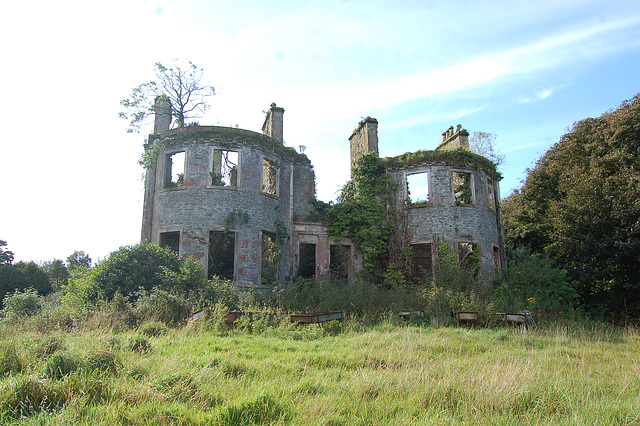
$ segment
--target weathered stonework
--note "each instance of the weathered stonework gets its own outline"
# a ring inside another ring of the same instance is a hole
[[[154,134],[150,135],[146,149],[159,148],[154,166],[146,171],[142,240],[170,246],[181,254],[199,260],[209,273],[225,273],[240,285],[260,285],[264,274],[282,283],[298,275],[305,260],[301,258],[302,246],[312,249],[311,272],[315,276],[330,275],[332,256],[346,257],[348,265],[339,272],[353,282],[362,265],[362,256],[352,242],[344,238],[339,241],[330,238],[322,224],[308,220],[312,209],[310,201],[315,195],[315,177],[311,163],[305,155],[283,145],[283,109],[272,104],[263,126],[263,134],[240,129],[214,126],[192,126],[169,130],[165,114],[158,114]],[[395,207],[407,213],[412,244],[422,244],[420,255],[435,262],[435,242],[445,240],[456,250],[459,243],[473,244],[474,250],[479,250],[482,274],[489,278],[504,261],[499,201],[499,175],[489,161],[482,167],[470,167],[469,163],[450,156],[422,155],[408,162],[404,156],[385,159],[387,170],[396,184]],[[364,152],[378,153],[377,120],[368,117],[361,122],[350,138],[352,165]],[[407,188],[407,176],[419,175],[428,180],[427,199],[413,203]],[[443,136],[442,149],[468,146],[468,133],[459,126],[455,133],[451,127]],[[275,245],[279,251],[272,269],[264,265]],[[184,154],[184,173],[176,178],[174,168],[182,170],[173,160]],[[228,258],[219,260],[222,252],[228,253]]]

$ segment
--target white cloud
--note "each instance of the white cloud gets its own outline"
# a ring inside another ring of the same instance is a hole
[[[384,130],[388,130],[421,124],[429,121],[452,120],[456,120],[483,110],[488,106],[486,104],[475,108],[463,108],[450,113],[432,114],[428,114],[413,118],[389,123],[381,123],[379,127]]]
[[[546,99],[552,95],[556,89],[553,87],[550,88],[546,88],[541,90],[533,97],[524,97],[522,96],[517,99],[518,103],[523,104],[539,101]]]

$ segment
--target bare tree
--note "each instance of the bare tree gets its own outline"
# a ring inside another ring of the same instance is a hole
[[[155,102],[158,97],[168,98],[171,108],[171,115],[176,127],[184,127],[189,119],[200,118],[202,114],[210,108],[206,99],[215,94],[215,88],[209,84],[203,82],[203,70],[190,61],[186,64],[175,61],[173,66],[168,68],[158,62],[154,63],[157,80],[142,84],[132,89],[130,97],[119,102],[126,110],[119,113],[120,117],[130,121],[127,133],[139,132],[141,126],[146,124],[146,119],[155,113]]]
[[[491,160],[498,166],[504,164],[505,159],[505,155],[500,153],[496,148],[495,141],[497,137],[495,134],[478,131],[472,133],[472,135],[469,141],[470,145],[471,151],[475,153]]]

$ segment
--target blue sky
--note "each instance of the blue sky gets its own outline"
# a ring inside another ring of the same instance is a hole
[[[640,2],[634,1],[385,1],[123,1],[24,1],[1,5],[3,58],[0,76],[4,84],[0,113],[3,121],[0,166],[4,183],[0,190],[0,236],[20,260],[64,259],[75,250],[84,250],[96,260],[123,245],[139,242],[142,209],[142,170],[137,163],[148,128],[140,134],[125,134],[126,122],[118,118],[119,101],[128,96],[131,88],[153,78],[153,63],[187,59],[204,68],[206,77],[218,89],[210,111],[199,122],[260,131],[265,111],[273,101],[285,108],[284,137],[287,146],[305,145],[316,172],[318,197],[328,202],[349,177],[348,136],[362,118],[371,115],[379,120],[380,155],[389,156],[437,146],[446,127],[460,123],[468,130],[496,133],[498,149],[507,156],[501,184],[502,197],[520,185],[526,171],[575,121],[599,115],[640,92]]]

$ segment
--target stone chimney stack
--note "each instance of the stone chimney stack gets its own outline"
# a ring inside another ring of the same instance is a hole
[[[283,143],[283,119],[284,109],[280,107],[277,107],[275,103],[272,103],[269,110],[267,113],[264,123],[262,127],[263,134],[271,137]]]
[[[155,113],[154,130],[155,134],[169,130],[171,123],[172,118],[171,109],[171,101],[165,96],[158,96],[155,100],[154,109]]]
[[[453,126],[450,126],[446,131],[442,133],[442,143],[435,149],[446,150],[454,150],[460,148],[464,149],[469,150],[469,134],[465,128],[464,130],[459,123],[456,127],[455,132]]]
[[[367,117],[359,123],[358,127],[353,132],[349,139],[350,143],[350,147],[351,169],[353,170],[356,161],[359,156],[367,153],[374,152],[377,157],[378,155],[378,136],[377,134],[378,122],[375,118]]]

